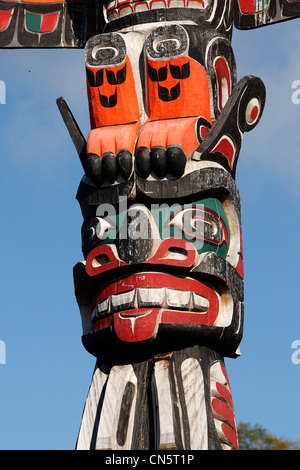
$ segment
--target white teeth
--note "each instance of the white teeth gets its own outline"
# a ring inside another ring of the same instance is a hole
[[[109,309],[109,299],[107,299],[97,305],[97,310],[99,314],[103,314],[108,313]]]
[[[184,1],[182,0],[170,0],[169,5],[169,7],[173,8],[174,7],[184,7],[185,5],[184,6]]]
[[[112,312],[120,311],[118,310],[122,309],[126,309],[134,307],[135,295],[135,290],[119,294],[112,295],[111,300],[111,302]]]
[[[135,3],[134,6],[135,12],[145,11],[149,9],[147,5],[147,3]]]
[[[150,5],[151,9],[158,9],[162,8],[164,9],[165,7],[165,5],[164,1],[156,0],[154,1],[152,1]]]
[[[193,8],[204,9],[203,5],[197,1],[189,0],[188,5],[189,8]]]
[[[111,11],[113,12],[108,12],[108,15],[109,21],[113,21],[119,18],[118,12],[115,10]]]
[[[155,9],[176,8],[182,8],[186,6],[184,0],[169,0],[167,7],[166,2],[162,0],[153,0],[145,2],[140,2],[137,0],[132,1],[126,0],[119,0],[118,2],[114,1],[110,1],[107,6],[107,16],[109,21],[112,21],[121,17],[127,16],[133,13],[149,10]],[[207,7],[203,5],[203,3],[196,0],[188,0],[187,6],[190,7],[203,10]]]
[[[183,309],[189,309],[190,305],[190,300],[191,292],[187,291],[178,290],[172,289],[168,289],[167,287],[166,292],[166,300],[168,307],[178,308]]]
[[[138,291],[138,303],[139,307],[160,307],[164,305],[165,297],[165,289],[163,288],[139,288]]]
[[[190,310],[196,312],[206,312],[209,307],[209,301],[205,298],[193,292],[176,289],[164,288],[139,288],[118,294],[114,294],[103,301],[99,302],[94,309],[92,313],[92,321],[116,312],[133,308],[143,308],[147,307],[166,308],[186,310]]]
[[[92,319],[102,317],[100,316],[104,316],[109,313],[109,298],[97,304],[92,313]]]
[[[119,10],[119,17],[123,17],[129,15],[133,13],[132,8],[131,6],[127,6],[129,7],[125,7]]]
[[[207,311],[209,307],[209,301],[205,298],[193,292],[192,291],[193,309],[200,312],[202,312]]]

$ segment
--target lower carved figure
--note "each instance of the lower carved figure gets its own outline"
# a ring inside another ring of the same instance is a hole
[[[170,353],[158,355],[147,361],[130,364],[110,366],[96,365],[84,412],[76,449],[90,449],[105,450],[110,449],[123,450],[138,449],[185,450],[196,449],[203,450],[212,449],[217,450],[238,448],[237,434],[230,388],[222,356],[215,351],[206,347],[196,346]]]

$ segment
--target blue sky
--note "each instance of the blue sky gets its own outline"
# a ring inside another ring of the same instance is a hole
[[[51,50],[47,51],[1,50],[0,55],[0,79],[6,83],[6,105],[0,105],[1,206],[2,224],[0,239],[2,268],[0,278],[0,340],[6,344],[6,364],[0,364],[0,449],[74,449],[84,404],[94,365],[94,358],[87,353],[81,344],[81,321],[74,294],[72,271],[73,265],[82,259],[80,240],[81,215],[75,196],[82,173],[81,165],[56,106],[56,98],[64,95],[86,137],[90,128],[86,95],[83,51]],[[242,202],[242,220],[245,266],[245,317],[244,338],[241,345],[242,356],[238,360],[227,359],[227,367],[233,395],[237,422],[244,421],[262,425],[275,434],[295,440],[300,439],[299,420],[300,366],[292,363],[292,343],[300,338],[298,284],[300,255],[299,251],[300,153],[300,106],[292,103],[292,82],[300,79],[300,19],[250,32],[235,31],[233,41],[239,77],[250,74],[261,77],[267,86],[267,103],[263,117],[258,127],[245,137],[237,172],[237,182]]]

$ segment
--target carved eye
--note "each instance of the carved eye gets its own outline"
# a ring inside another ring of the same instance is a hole
[[[111,228],[115,228],[114,224],[110,220],[99,217],[94,217],[84,224],[82,228],[82,248],[85,250],[96,243],[106,238],[107,231]]]
[[[168,223],[171,226],[175,226],[181,230],[186,237],[204,240],[206,242],[216,245],[220,245],[225,241],[226,245],[228,238],[226,228],[219,216],[210,211],[204,209],[189,207],[181,210],[180,212],[176,213]]]

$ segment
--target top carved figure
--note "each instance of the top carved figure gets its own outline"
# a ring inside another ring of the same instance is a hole
[[[107,24],[105,35],[95,36],[86,45],[86,59],[92,131],[88,140],[87,151],[90,155],[87,168],[97,184],[108,178],[112,183],[118,174],[118,169],[125,178],[130,174],[132,153],[136,156],[136,169],[141,176],[147,178],[152,170],[160,178],[171,172],[177,178],[183,176],[187,163],[192,166],[192,161],[197,159],[222,160],[226,168],[234,176],[241,140],[240,132],[234,125],[226,139],[219,140],[220,130],[215,129],[214,134],[199,148],[211,128],[216,122],[236,84],[236,67],[232,50],[230,46],[233,22],[239,28],[256,27],[289,18],[300,13],[300,1],[258,1],[240,0],[235,2],[206,0],[194,1],[116,1],[107,2],[106,9]],[[253,99],[247,109],[247,125],[250,129],[258,122],[261,112],[259,100]],[[109,139],[104,138],[108,131],[104,126],[117,125]],[[101,170],[95,155],[105,156]],[[125,147],[128,152],[119,154]],[[113,155],[118,157],[116,162]]]
[[[87,155],[82,161],[85,172],[98,187],[106,180],[114,183],[119,174],[127,180],[133,167],[132,154],[136,156],[135,166],[140,176],[147,178],[152,170],[160,178],[171,172],[177,178],[183,175],[187,165],[192,160],[220,160],[234,177],[241,140],[241,131],[234,126],[225,139],[219,139],[220,127],[225,125],[220,119],[218,128],[202,143],[216,121],[236,86],[236,68],[233,53],[230,45],[233,25],[241,29],[255,28],[300,16],[300,0],[112,0],[104,3],[98,0],[46,1],[0,0],[0,47],[85,47],[91,122],[92,130],[87,141]],[[261,114],[261,101],[253,98],[247,105],[245,123],[242,127],[242,132],[247,131],[257,123]]]
[[[161,178],[171,171],[177,178],[183,175],[188,160],[193,154],[193,159],[211,159],[211,153],[219,160],[220,156],[228,170],[234,175],[240,144],[240,132],[233,131],[234,135],[222,140],[211,139],[201,146],[202,142],[218,118],[236,84],[236,66],[230,44],[233,26],[242,29],[254,28],[300,16],[300,0],[117,0],[102,2],[98,0],[48,1],[14,1],[0,0],[0,47],[85,47],[92,132],[89,136],[87,144],[87,157],[83,162],[85,171],[98,186],[106,179],[113,183],[120,174],[127,179],[133,166],[132,155],[136,154],[136,168],[141,176],[148,177],[152,170]],[[258,122],[261,110],[254,99],[247,109],[247,126]],[[96,156],[106,156],[101,164]],[[160,126],[160,120],[164,120],[164,126]]]
[[[297,17],[300,13],[299,0],[146,0],[117,0],[106,2],[99,0],[0,0],[0,47],[83,47],[89,37],[103,32],[107,27],[115,30],[158,21],[179,21],[198,23],[223,31],[230,31],[233,22],[238,29],[250,29]]]

